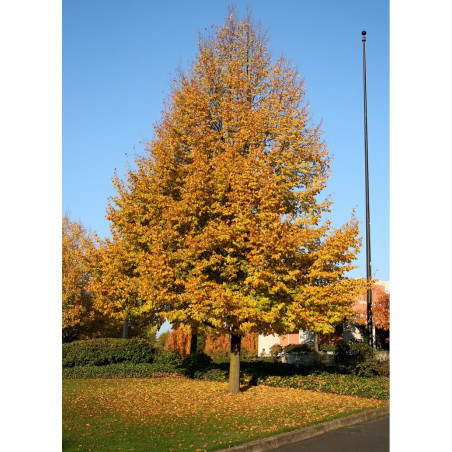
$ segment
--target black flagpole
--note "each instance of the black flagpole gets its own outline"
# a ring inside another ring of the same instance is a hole
[[[371,279],[371,255],[370,232],[370,219],[369,196],[369,182],[368,159],[368,146],[367,123],[367,99],[366,76],[366,54],[365,49],[366,37],[366,31],[362,31],[363,55],[363,71],[364,93],[364,124],[365,146],[365,185],[366,207],[366,274],[368,283]],[[367,289],[367,324],[369,345],[375,349],[375,344],[373,334],[372,298],[372,289]]]

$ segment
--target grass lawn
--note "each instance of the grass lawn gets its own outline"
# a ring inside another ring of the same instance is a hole
[[[174,378],[126,379],[63,380],[63,451],[177,451],[181,450],[198,451],[211,451],[295,429],[374,408],[387,406],[388,402],[379,400],[310,391],[299,389],[258,386],[251,387],[238,394],[226,393],[227,383]]]

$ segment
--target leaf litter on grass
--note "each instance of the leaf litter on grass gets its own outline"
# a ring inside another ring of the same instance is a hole
[[[300,389],[263,386],[251,387],[238,394],[227,393],[227,383],[210,381],[199,381],[182,378],[160,378],[156,379],[81,380],[63,381],[63,436],[97,450],[127,450],[132,447],[136,450],[214,450],[234,444],[328,420],[339,416],[388,405],[386,401],[334,394],[329,394]],[[109,439],[104,449],[96,441],[104,443],[105,438]]]

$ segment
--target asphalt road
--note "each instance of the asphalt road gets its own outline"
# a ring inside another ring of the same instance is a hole
[[[274,452],[300,452],[298,451],[310,452],[389,452],[389,416],[380,418],[346,427],[330,432],[287,446],[275,449]]]

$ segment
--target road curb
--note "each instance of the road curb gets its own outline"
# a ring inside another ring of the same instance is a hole
[[[252,452],[261,452],[268,451],[285,446],[310,438],[338,429],[384,416],[389,415],[389,407],[383,407],[326,422],[299,430],[288,432],[247,443],[218,451],[219,452],[231,451]]]

